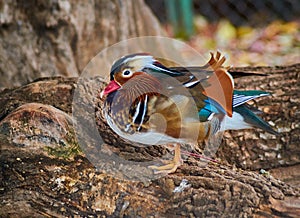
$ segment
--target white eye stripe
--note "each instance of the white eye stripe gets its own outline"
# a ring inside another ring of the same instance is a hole
[[[122,76],[125,78],[131,77],[133,74],[133,72],[129,69],[124,69],[122,73]]]

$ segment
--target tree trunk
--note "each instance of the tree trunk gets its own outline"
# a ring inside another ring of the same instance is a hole
[[[258,104],[266,112],[265,119],[274,123],[281,134],[278,138],[256,130],[251,130],[226,133],[223,144],[217,154],[218,163],[210,162],[203,168],[199,159],[190,156],[175,173],[149,181],[135,181],[117,178],[100,170],[96,170],[87,157],[86,153],[82,153],[75,138],[71,115],[74,90],[80,88],[76,78],[45,78],[15,89],[8,89],[0,93],[0,105],[3,105],[0,112],[1,173],[0,178],[1,205],[0,214],[4,217],[10,216],[14,217],[27,216],[31,217],[50,216],[81,216],[138,217],[253,217],[296,217],[300,215],[299,166],[299,156],[300,115],[298,111],[300,87],[299,88],[300,63],[292,66],[235,68],[239,70],[265,72],[270,75],[266,77],[251,77],[236,79],[238,88],[261,89],[273,92],[273,97],[259,100]],[[96,109],[97,126],[102,134],[108,136],[104,139],[114,145],[106,147],[108,160],[112,152],[126,159],[137,161],[145,161],[169,152],[161,146],[151,146],[138,148],[127,142],[122,140],[111,131]],[[81,102],[87,104],[89,101],[91,89],[99,89],[103,84],[99,79],[95,78],[86,81],[89,86],[84,88]],[[87,130],[86,140],[88,140],[90,130]],[[84,116],[81,122],[86,122]],[[124,178],[131,177],[129,173]]]
[[[103,0],[87,1],[83,0],[77,1],[63,0],[65,1],[37,1],[30,0],[26,1],[0,1],[0,8],[0,87],[10,87],[15,85],[26,84],[34,79],[46,76],[53,76],[57,75],[68,76],[78,76],[89,61],[99,52],[106,47],[123,40],[133,37],[152,35],[162,35],[159,23],[142,0],[110,1]]]

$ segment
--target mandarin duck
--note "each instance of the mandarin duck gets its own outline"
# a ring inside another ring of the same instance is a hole
[[[251,106],[247,102],[256,98],[271,95],[267,92],[255,90],[247,91],[234,90],[234,83],[233,78],[253,74],[242,72],[229,72],[229,67],[224,67],[225,58],[218,51],[215,55],[211,53],[211,57],[206,65],[199,67],[167,67],[151,55],[147,53],[130,54],[119,59],[112,65],[110,75],[110,82],[101,93],[101,98],[106,97],[103,108],[104,116],[112,130],[120,136],[131,141],[149,145],[154,144],[173,144],[175,148],[174,159],[164,166],[150,166],[157,173],[173,173],[183,162],[181,158],[180,146],[184,144],[196,143],[207,141],[220,132],[227,130],[235,130],[251,128],[259,128],[272,134],[278,133],[267,123],[256,115],[259,110]]]

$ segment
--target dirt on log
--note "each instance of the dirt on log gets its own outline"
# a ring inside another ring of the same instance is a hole
[[[273,93],[272,97],[263,98],[255,103],[265,112],[264,117],[280,132],[280,136],[276,137],[257,130],[234,131],[226,133],[222,144],[215,158],[219,163],[209,163],[203,167],[200,160],[194,157],[188,157],[183,165],[173,174],[147,181],[135,181],[125,172],[123,179],[95,168],[76,140],[73,126],[72,105],[75,90],[83,88],[80,102],[87,104],[91,100],[90,93],[98,92],[104,85],[100,78],[90,78],[86,80],[87,87],[80,87],[78,78],[43,78],[18,88],[4,90],[0,94],[0,141],[1,147],[0,160],[1,164],[0,185],[0,217],[42,217],[46,216],[61,217],[71,216],[136,217],[300,217],[300,191],[299,186],[300,150],[299,145],[300,130],[299,95],[300,63],[290,66],[236,68],[236,70],[269,73],[266,77],[253,76],[236,80],[237,88],[262,89]],[[169,152],[166,148],[158,146],[136,147],[121,139],[112,132],[99,114],[102,102],[98,99],[96,103],[97,107],[93,112],[98,129],[106,141],[113,145],[104,148],[125,159],[138,162],[157,158]],[[108,152],[106,159],[112,155]],[[91,130],[87,130],[87,138]],[[86,111],[84,105],[81,110]],[[135,173],[139,173],[137,168]]]

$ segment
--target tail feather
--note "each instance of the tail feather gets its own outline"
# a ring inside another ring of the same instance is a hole
[[[268,76],[268,74],[262,73],[253,72],[243,71],[238,71],[234,69],[231,69],[227,71],[234,77],[232,78],[238,78],[248,76]]]
[[[274,130],[270,125],[261,118],[256,115],[253,111],[251,111],[250,107],[247,107],[247,105],[241,105],[239,106],[234,108],[234,111],[240,114],[243,118],[245,123],[246,123],[253,127],[259,128],[267,132],[275,135],[279,135],[279,133]]]

